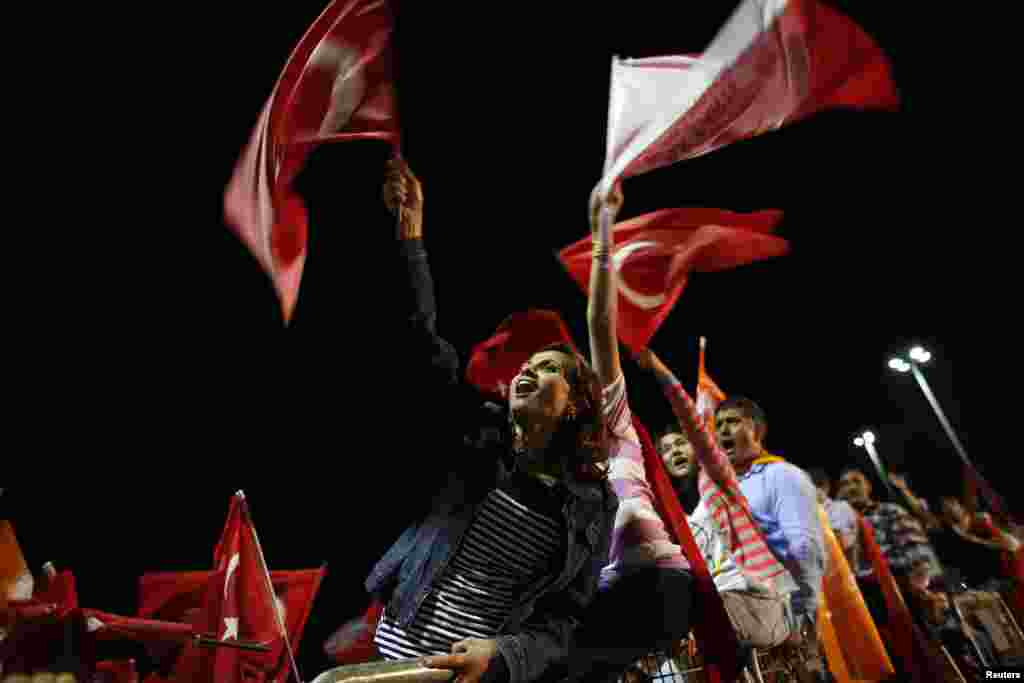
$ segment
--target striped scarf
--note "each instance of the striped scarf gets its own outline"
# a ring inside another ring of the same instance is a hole
[[[737,486],[736,490],[724,489],[702,470],[700,474],[699,485],[701,496],[706,502],[711,513],[723,531],[728,534],[728,547],[741,571],[755,585],[767,586],[782,594],[796,590],[797,586],[787,570],[771,551],[755,522],[747,500]],[[781,457],[770,455],[763,455],[752,461],[751,466],[764,463],[785,462]]]

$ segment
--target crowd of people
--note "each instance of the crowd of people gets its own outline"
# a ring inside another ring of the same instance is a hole
[[[623,200],[618,188],[606,202],[591,200],[593,257],[587,314],[591,355],[589,362],[568,344],[537,348],[508,385],[508,406],[490,432],[473,419],[451,421],[452,477],[429,514],[414,522],[373,570],[365,585],[382,607],[370,629],[379,654],[388,659],[425,657],[427,666],[455,670],[458,681],[617,680],[653,650],[671,652],[712,609],[697,587],[695,565],[666,519],[643,456],[644,440],[630,408],[617,337],[617,282],[609,261],[612,222]],[[766,450],[767,416],[754,400],[733,396],[720,403],[712,414],[701,414],[682,384],[649,348],[634,358],[662,388],[677,421],[656,436],[656,449],[738,641],[741,668],[751,650],[801,645],[814,651],[827,559],[825,534],[835,534],[876,626],[888,636],[891,613],[874,564],[884,563],[913,614],[913,623],[960,671],[995,665],[1004,653],[982,629],[971,627],[955,609],[950,597],[965,591],[1001,595],[1016,605],[1018,540],[1005,528],[1011,521],[977,513],[954,498],[943,499],[941,519],[911,491],[905,475],[888,477],[895,503],[873,499],[870,476],[854,467],[843,472],[836,487],[824,471],[807,472]],[[410,348],[436,382],[430,395],[462,402],[457,355],[437,330],[433,286],[422,238],[422,188],[408,166],[395,159],[389,169],[385,197],[390,209],[400,212],[399,267],[408,286]],[[893,680],[914,678],[919,663],[907,653],[892,652]],[[804,666],[799,675],[805,680],[828,679],[828,665]]]
[[[887,476],[888,501],[877,497],[868,472],[849,467],[834,483],[823,469],[808,472],[767,450],[768,417],[753,399],[731,395],[709,412],[700,410],[671,369],[649,348],[634,356],[637,363],[661,388],[676,420],[651,439],[632,412],[620,355],[617,278],[610,258],[614,245],[612,226],[623,201],[621,189],[591,200],[592,266],[587,313],[590,353],[588,360],[569,341],[537,347],[508,382],[506,406],[488,403],[463,379],[458,354],[438,330],[434,286],[423,238],[423,191],[408,164],[396,158],[388,163],[384,201],[399,218],[393,268],[400,287],[396,300],[405,329],[402,363],[415,370],[416,391],[444,409],[448,418],[429,434],[431,452],[446,455],[448,476],[425,513],[414,520],[374,566],[364,585],[378,607],[367,612],[372,658],[419,661],[428,668],[451,670],[457,682],[608,681],[657,675],[636,666],[653,652],[674,652],[702,626],[715,622],[724,642],[736,642],[735,653],[714,663],[729,679],[740,674],[756,650],[789,648],[806,654],[794,672],[803,681],[827,681],[832,675],[818,642],[830,534],[834,534],[875,625],[894,644],[899,627],[915,629],[960,672],[1003,663],[1017,652],[993,633],[970,622],[956,606],[959,594],[1021,610],[1018,528],[1008,519],[978,512],[976,502],[943,498],[939,515],[911,491],[906,475]],[[921,661],[909,650],[891,649],[892,680],[919,680]],[[913,617],[909,625],[897,622],[887,581],[890,575]],[[660,497],[651,456],[671,483],[672,504]],[[684,513],[688,531],[679,532],[666,510],[677,504]],[[353,663],[352,647],[333,652],[338,663]],[[720,603],[702,591],[702,577],[710,577]],[[712,622],[720,608],[728,620]]]

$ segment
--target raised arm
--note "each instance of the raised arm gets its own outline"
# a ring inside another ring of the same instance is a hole
[[[703,470],[725,491],[737,491],[739,486],[735,471],[727,456],[719,447],[710,427],[699,414],[694,403],[679,381],[662,361],[649,349],[644,349],[637,357],[637,363],[652,374],[661,386],[681,427],[694,447],[694,453]]]
[[[399,299],[398,304],[407,324],[407,331],[402,345],[404,358],[418,373],[425,372],[430,385],[451,385],[457,383],[459,368],[458,357],[452,345],[440,337],[436,329],[436,308],[433,282],[423,241],[423,194],[421,184],[403,160],[393,159],[388,162],[383,197],[386,205],[393,214],[400,211],[397,232],[400,274],[395,282]]]
[[[621,191],[617,185],[606,202],[600,202],[596,189],[591,198],[590,217],[592,237],[592,264],[589,287],[589,295],[587,316],[593,367],[603,386],[608,386],[617,380],[621,372],[621,367],[616,330],[617,320],[617,278],[611,263],[611,254],[614,246],[613,241],[612,227],[623,200]]]

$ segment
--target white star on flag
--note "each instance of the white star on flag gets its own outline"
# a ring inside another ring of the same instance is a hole
[[[231,639],[238,640],[239,618],[235,617],[225,618],[223,620],[225,624],[225,633],[221,640],[225,641]]]

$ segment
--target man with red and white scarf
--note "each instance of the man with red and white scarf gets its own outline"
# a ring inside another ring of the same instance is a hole
[[[767,433],[767,421],[764,411],[749,398],[733,396],[720,403],[715,414],[716,436],[720,447],[728,456],[738,476],[741,490],[749,502],[750,510],[771,552],[789,571],[799,588],[790,598],[796,630],[803,630],[815,622],[825,566],[823,531],[817,512],[818,501],[814,484],[802,469],[766,451],[763,444]]]

